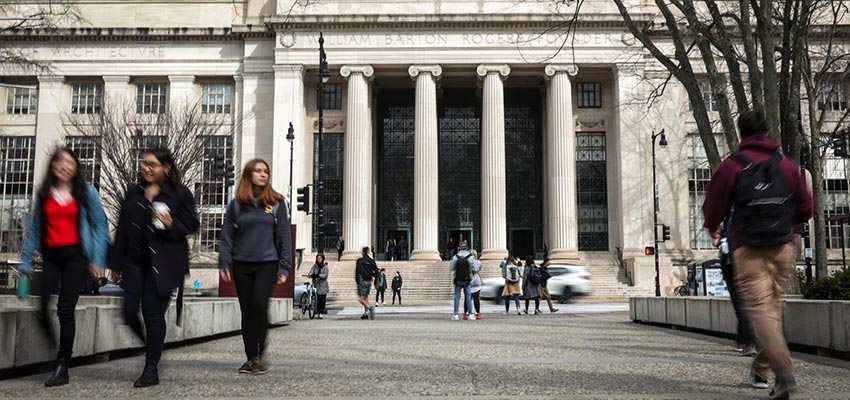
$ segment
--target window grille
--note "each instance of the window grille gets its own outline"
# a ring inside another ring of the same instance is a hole
[[[210,83],[202,85],[201,107],[202,113],[215,114],[226,114],[231,112],[231,101],[232,85],[228,83]]]
[[[33,176],[35,156],[35,136],[0,136],[0,253],[18,253],[21,249],[30,206],[33,193]]]
[[[83,84],[72,84],[72,105],[71,110],[72,114],[91,114],[100,113],[103,97],[103,88],[102,84],[96,83],[87,83]]]
[[[167,104],[167,93],[168,83],[139,83],[137,86],[137,113],[142,114],[160,114],[165,112]]]
[[[578,108],[602,108],[601,87],[601,83],[589,83],[583,82],[577,84],[577,88]]]
[[[15,87],[9,87],[7,90],[7,114],[36,114],[37,96],[37,91],[35,88]]]

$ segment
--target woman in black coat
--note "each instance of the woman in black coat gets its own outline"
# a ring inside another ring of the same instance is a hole
[[[162,148],[155,148],[144,152],[141,172],[142,180],[129,188],[122,203],[117,226],[114,246],[110,255],[110,266],[124,289],[124,320],[141,340],[146,337],[146,363],[141,377],[133,383],[135,387],[147,387],[159,384],[157,365],[161,357],[166,335],[165,316],[172,292],[179,287],[178,304],[178,322],[181,307],[183,281],[189,270],[189,250],[187,236],[195,233],[199,227],[193,195],[186,186],[181,183],[179,171],[169,150]],[[143,336],[141,322],[137,315],[140,304],[145,324],[146,336]]]
[[[392,304],[395,305],[396,296],[398,296],[398,301],[400,306],[402,303],[401,290],[403,283],[403,279],[399,271],[397,271],[395,276],[392,281],[391,287],[393,292],[392,299]]]

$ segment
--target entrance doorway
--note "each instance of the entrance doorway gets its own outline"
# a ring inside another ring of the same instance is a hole
[[[470,249],[474,248],[473,233],[472,228],[462,228],[458,229],[453,229],[449,230],[449,237],[453,242],[455,246],[454,253],[447,255],[447,259],[451,257],[451,255],[456,254],[458,250],[461,243],[466,242],[469,246]],[[449,239],[447,237],[446,241],[447,243]]]
[[[384,260],[404,261],[409,259],[410,249],[411,245],[410,240],[410,229],[389,229],[385,231],[384,241],[380,250],[384,255]],[[394,240],[395,245],[394,254],[388,254],[387,249],[387,244],[390,239]]]
[[[512,229],[511,233],[510,252],[516,257],[522,259],[529,255],[533,256],[535,255],[534,248],[534,229]]]

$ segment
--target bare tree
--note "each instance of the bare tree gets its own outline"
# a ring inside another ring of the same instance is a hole
[[[0,37],[4,38],[0,43],[0,70],[15,68],[33,68],[43,72],[50,72],[49,64],[31,58],[24,48],[16,46],[10,46],[10,39],[18,35],[28,36],[34,33],[51,34],[61,25],[79,23],[85,21],[72,0],[47,0],[24,2],[4,0],[0,0]]]
[[[163,113],[139,113],[133,99],[123,99],[108,98],[97,113],[88,114],[64,115],[64,119],[69,135],[93,138],[97,144],[100,155],[100,190],[107,213],[115,221],[120,210],[120,203],[128,187],[139,180],[139,163],[142,151],[149,148],[163,146],[172,151],[176,165],[182,174],[182,181],[187,187],[192,188],[197,202],[212,189],[208,182],[213,176],[210,145],[215,138],[231,136],[239,125],[232,122],[230,114],[205,113],[200,104],[187,102],[169,105]],[[220,179],[214,185],[223,185]],[[227,200],[222,198],[220,205]]]

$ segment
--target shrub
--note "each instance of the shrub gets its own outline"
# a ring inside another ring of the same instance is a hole
[[[808,299],[831,300],[850,300],[850,268],[844,267],[837,271],[831,276],[815,280],[812,285],[802,285],[802,291],[804,298]]]

